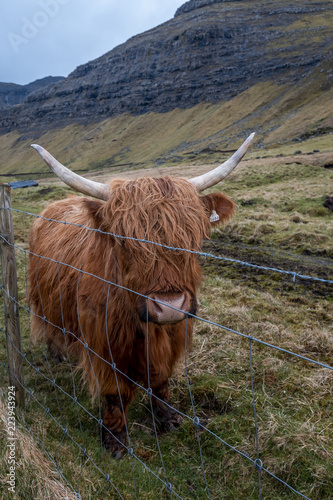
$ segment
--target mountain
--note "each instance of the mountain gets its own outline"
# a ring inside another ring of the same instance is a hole
[[[329,134],[333,129],[332,111],[333,51],[332,27],[333,23],[333,3],[329,0],[262,0],[190,0],[178,9],[173,19],[155,28],[136,36],[97,59],[80,66],[67,77],[29,94],[21,104],[6,108],[0,115],[0,134],[7,134],[4,149],[21,146],[27,138],[39,137],[48,131],[48,141],[51,145],[55,132],[61,140],[54,140],[55,153],[63,151],[65,156],[75,164],[82,154],[90,154],[92,144],[96,145],[97,154],[91,162],[92,166],[101,166],[137,161],[165,161],[206,150],[217,151],[222,148],[233,148],[241,137],[253,130],[257,130],[257,145],[271,145],[292,140],[301,140],[312,135]],[[140,125],[141,135],[145,136],[148,129],[155,143],[147,144],[145,140],[137,140],[138,126],[133,131],[132,124]],[[112,132],[116,138],[107,141],[107,135]],[[168,142],[164,133],[166,129],[170,130]],[[156,140],[165,142],[157,148]]]
[[[51,76],[36,80],[26,85],[20,85],[12,83],[0,83],[0,109],[19,104],[21,104],[29,94],[38,90],[43,87],[59,81],[63,79],[63,77],[54,77]]]

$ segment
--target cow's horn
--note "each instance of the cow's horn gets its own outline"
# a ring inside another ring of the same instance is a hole
[[[194,178],[189,180],[196,188],[198,192],[200,192],[218,183],[231,173],[241,160],[246,153],[256,133],[252,133],[234,154],[225,162],[213,170]]]
[[[82,193],[105,201],[109,198],[110,190],[108,185],[89,180],[71,171],[60,163],[47,151],[42,147],[35,144],[30,145],[38,152],[45,162],[58,177],[69,186],[75,190]]]

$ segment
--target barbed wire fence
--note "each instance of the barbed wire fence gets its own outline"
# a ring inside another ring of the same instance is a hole
[[[15,387],[17,411],[21,421],[43,450],[58,472],[62,480],[77,499],[86,498],[83,486],[84,472],[87,462],[97,471],[104,483],[104,494],[98,497],[129,498],[121,492],[120,485],[106,462],[102,441],[103,430],[108,431],[102,421],[102,402],[99,392],[97,413],[87,408],[80,398],[81,393],[67,344],[66,353],[70,383],[62,385],[59,369],[50,363],[46,343],[38,353],[30,341],[30,315],[38,315],[29,309],[27,274],[29,250],[15,244],[12,227],[4,221],[14,213],[18,213],[21,217],[42,218],[55,224],[70,224],[65,221],[59,221],[12,208],[10,202],[2,200],[0,210],[2,225],[1,236],[3,280],[0,286],[4,305],[4,320],[0,327],[0,331],[7,345],[7,358],[0,363],[2,381],[9,379],[9,386]],[[103,362],[109,364],[116,378],[123,377],[136,387],[141,394],[145,394],[149,402],[160,467],[156,470],[149,466],[138,452],[126,425],[127,444],[123,443],[131,465],[131,473],[127,480],[132,482],[132,498],[140,498],[136,473],[137,466],[141,467],[156,480],[166,498],[183,498],[177,491],[177,484],[171,481],[165,464],[153,408],[154,399],[164,403],[192,426],[195,431],[199,461],[205,494],[202,498],[212,498],[210,479],[207,472],[207,457],[203,452],[202,438],[205,434],[252,466],[257,475],[257,498],[263,499],[262,478],[264,472],[296,497],[309,498],[273,473],[262,460],[258,427],[256,395],[254,380],[254,357],[253,348],[256,344],[329,371],[333,370],[332,366],[299,354],[201,317],[187,314],[187,318],[194,317],[197,321],[231,333],[248,343],[248,368],[250,376],[250,389],[255,437],[255,448],[252,456],[219,435],[208,427],[205,421],[201,421],[194,403],[189,375],[187,346],[188,336],[186,318],[185,352],[184,362],[186,382],[192,415],[187,414],[154,395],[148,378],[148,387],[144,387],[119,369],[111,356],[111,362],[101,358]],[[261,266],[239,260],[173,247],[164,247],[171,251],[191,252],[203,257],[231,262],[235,264],[286,275],[293,280],[305,280],[333,284],[333,280],[304,275],[292,271]],[[69,478],[68,466],[61,461],[62,450],[68,440],[74,446],[81,461],[80,471],[75,485]],[[55,453],[48,449],[47,442],[41,438],[42,427],[47,426],[57,430],[58,446]],[[90,452],[84,427],[89,420],[89,430],[95,436],[97,427],[100,438],[100,454]],[[18,293],[15,273],[15,253],[21,266],[20,272],[24,282],[23,289]],[[64,334],[71,336],[84,347],[88,355],[99,356],[96,352],[73,332],[67,330]],[[73,269],[81,276],[88,273],[81,269],[76,269],[65,263],[39,255],[38,259],[44,259],[57,264],[58,268],[62,266]],[[111,235],[116,238],[135,240],[127,236],[108,233],[89,227],[73,224],[88,231]],[[74,408],[77,419],[75,424],[66,417],[66,408],[70,405]],[[109,293],[111,287],[124,287],[96,276],[90,275],[106,284]],[[51,323],[47,317],[37,316],[45,323],[63,332],[62,328]],[[20,339],[19,321],[19,311],[24,332],[22,343]],[[147,329],[147,364],[149,373],[149,342]],[[136,240],[143,243],[164,246],[148,240]],[[32,403],[36,409],[30,417],[28,410]],[[34,420],[36,413],[39,420],[38,425]],[[50,388],[54,397],[50,402]],[[128,292],[138,294],[133,289]]]

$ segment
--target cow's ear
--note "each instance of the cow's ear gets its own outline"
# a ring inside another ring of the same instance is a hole
[[[109,220],[107,216],[103,216],[103,210],[105,205],[102,201],[98,200],[92,200],[85,198],[80,198],[82,204],[86,212],[85,215],[87,218],[87,225],[92,229],[99,230],[105,233],[110,233],[110,229],[108,223]],[[108,236],[108,244],[111,248],[115,245],[116,241],[115,237],[110,234]],[[121,242],[121,240],[118,241]]]
[[[229,197],[222,193],[211,193],[200,198],[206,208],[207,214],[213,226],[220,225],[224,223],[230,219],[233,215],[236,207],[236,205]]]

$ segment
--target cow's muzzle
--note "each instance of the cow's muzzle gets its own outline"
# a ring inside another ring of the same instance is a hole
[[[182,293],[153,293],[148,295],[148,298],[144,297],[139,297],[138,304],[138,312],[141,321],[153,322],[162,325],[178,323],[186,318],[186,314],[196,315],[196,301],[194,296],[186,291]]]

